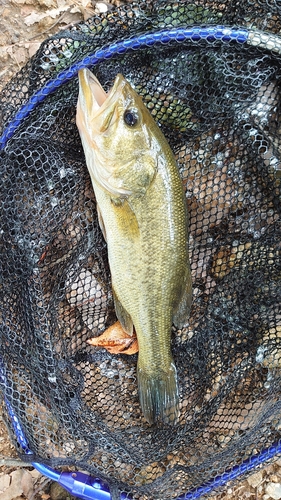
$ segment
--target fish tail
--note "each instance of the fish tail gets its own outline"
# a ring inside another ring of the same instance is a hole
[[[139,398],[141,406],[145,418],[151,425],[157,421],[161,421],[166,424],[176,424],[178,420],[179,414],[177,375],[175,366],[173,361],[167,371],[161,371],[156,374],[147,372],[138,366],[138,380]]]

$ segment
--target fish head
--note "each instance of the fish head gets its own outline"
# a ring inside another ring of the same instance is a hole
[[[97,183],[115,197],[141,196],[145,194],[155,175],[161,151],[160,143],[157,136],[158,128],[149,112],[138,95],[127,80],[120,73],[116,76],[113,86],[110,91],[106,93],[95,76],[87,69],[79,70],[79,92],[76,121],[82,141],[88,168],[93,181]]]

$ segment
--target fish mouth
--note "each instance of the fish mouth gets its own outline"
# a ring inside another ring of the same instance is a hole
[[[83,100],[84,100],[86,109],[94,110],[94,108],[99,109],[105,101],[107,97],[107,95],[100,83],[93,73],[89,69],[85,68],[78,71],[79,85],[82,92]]]
[[[101,136],[113,134],[114,135],[118,126],[118,121],[123,112],[123,106],[128,100],[125,93],[128,84],[122,75],[118,73],[110,90],[107,94],[96,77],[89,69],[85,68],[78,71],[79,85],[79,95],[77,105],[76,122],[84,147],[84,151],[89,152],[89,156],[94,159],[89,170],[91,175],[99,185],[116,198],[125,197],[133,193],[132,191],[123,186],[115,179],[114,174],[116,166],[112,161],[109,149],[104,144]]]
[[[121,74],[117,74],[112,87],[108,93],[106,93],[96,76],[87,68],[78,71],[79,82],[83,101],[84,101],[85,109],[91,110],[91,118],[96,120],[99,116],[102,117],[102,124],[99,132],[105,132],[112,120],[116,107],[117,100],[123,93],[124,86],[128,83]]]

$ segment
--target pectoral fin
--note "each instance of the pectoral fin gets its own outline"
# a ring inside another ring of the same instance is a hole
[[[119,300],[116,294],[113,289],[113,294],[115,309],[116,314],[118,319],[126,333],[132,336],[133,334],[133,323],[131,318]]]
[[[177,307],[174,312],[173,317],[173,322],[175,326],[179,329],[185,327],[188,322],[191,307],[192,299],[192,287],[190,271],[188,266],[186,275],[184,291],[182,295],[181,299]]]
[[[106,241],[107,241],[106,234],[106,232],[104,222],[102,217],[101,212],[99,208],[99,206],[97,203],[97,212],[99,225],[100,227],[105,240]]]
[[[106,330],[98,337],[92,338],[86,341],[91,345],[106,348],[111,354],[125,354],[130,355],[135,354],[138,350],[138,344],[137,340],[136,335],[130,336],[124,331],[119,321],[117,321]]]

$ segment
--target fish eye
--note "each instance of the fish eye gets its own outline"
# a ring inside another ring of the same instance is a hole
[[[132,127],[137,124],[138,120],[138,116],[136,112],[133,110],[126,110],[124,113],[124,120],[127,125],[131,127]]]

